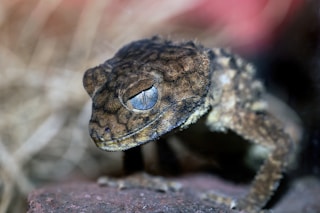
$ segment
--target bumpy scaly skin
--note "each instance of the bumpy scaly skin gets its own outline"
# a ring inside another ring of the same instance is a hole
[[[261,83],[254,78],[254,70],[252,66],[244,61],[239,57],[223,49],[208,49],[190,42],[182,43],[175,43],[155,37],[154,38],[137,41],[125,46],[111,59],[97,67],[87,70],[83,79],[85,88],[93,100],[92,115],[89,126],[90,134],[96,145],[102,149],[110,151],[125,150],[156,139],[162,135],[175,129],[182,129],[195,122],[203,115],[207,115],[207,126],[213,131],[224,131],[228,129],[234,131],[248,140],[266,147],[269,151],[269,155],[255,178],[249,191],[243,198],[237,200],[224,199],[211,195],[215,200],[222,200],[231,206],[251,212],[256,212],[264,206],[276,188],[282,173],[287,165],[293,145],[289,137],[283,130],[282,124],[267,111],[267,105],[262,98],[263,90]]]

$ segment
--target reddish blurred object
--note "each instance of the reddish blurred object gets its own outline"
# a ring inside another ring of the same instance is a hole
[[[218,33],[222,33],[225,39],[231,47],[245,53],[251,53],[259,49],[267,48],[277,36],[284,25],[288,23],[305,3],[303,0],[244,0],[240,1],[236,0],[226,0],[222,1],[218,0],[202,0],[196,5],[184,13],[179,15],[178,19],[187,24],[203,28],[204,30],[217,29]]]
[[[185,6],[181,5],[181,11],[177,10],[177,14],[169,14],[167,18],[171,21],[165,23],[165,28],[170,28],[173,19],[179,26],[194,27],[199,31],[195,33],[210,32],[213,38],[220,37],[226,45],[243,53],[251,53],[266,48],[271,45],[273,40],[281,33],[281,31],[299,11],[308,2],[303,0],[244,0],[240,1],[236,0],[195,0],[185,1]],[[4,5],[8,8],[13,9],[7,11],[8,15],[11,11],[10,26],[14,22],[15,18],[28,17],[32,14],[36,23],[41,22],[46,22],[44,31],[51,35],[52,34],[60,33],[60,34],[73,32],[76,25],[76,21],[80,16],[84,9],[91,5],[91,2],[87,0],[66,0],[54,1],[55,9],[50,10],[52,4],[45,4],[40,1],[33,0],[23,5],[21,0],[10,1],[4,0]],[[145,16],[145,22],[149,22],[146,11],[150,10],[150,1],[145,0],[138,3],[131,0],[127,1],[118,1],[112,0],[106,4],[105,9],[102,13],[103,26],[114,27],[113,23],[115,19],[120,18],[125,14],[137,12],[137,15]],[[42,21],[43,13],[48,13],[49,10],[52,14],[46,17],[48,21]],[[136,6],[142,10],[130,10],[132,6]],[[160,13],[164,14],[169,12],[162,8]],[[33,19],[27,18],[28,21],[33,21]],[[128,23],[133,21],[137,20],[128,20]],[[153,32],[154,28],[149,31]]]

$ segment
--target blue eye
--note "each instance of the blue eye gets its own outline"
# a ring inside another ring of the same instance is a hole
[[[158,99],[158,91],[156,87],[153,86],[148,89],[142,91],[128,100],[131,104],[134,109],[141,110],[147,110],[153,107],[156,103]]]

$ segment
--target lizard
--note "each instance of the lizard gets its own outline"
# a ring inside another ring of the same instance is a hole
[[[268,110],[268,102],[262,98],[266,92],[262,83],[255,76],[255,68],[239,56],[224,48],[206,48],[192,41],[182,42],[175,42],[155,36],[154,37],[135,41],[124,46],[110,59],[98,66],[88,69],[85,73],[83,79],[84,88],[92,99],[92,113],[89,125],[90,136],[98,148],[108,151],[124,151],[158,139],[163,135],[172,131],[185,129],[203,116],[206,116],[206,125],[212,131],[233,131],[252,143],[260,145],[268,150],[268,155],[253,180],[247,193],[238,199],[234,198],[223,201],[232,208],[254,212],[260,211],[271,197],[278,186],[280,180],[288,165],[290,156],[293,152],[294,145],[289,135],[285,133],[283,124]],[[218,201],[223,199],[213,196]]]

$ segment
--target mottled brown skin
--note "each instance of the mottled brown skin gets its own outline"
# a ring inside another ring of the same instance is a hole
[[[206,125],[213,131],[221,131],[232,130],[251,142],[262,145],[269,150],[269,155],[256,176],[248,193],[237,200],[227,199],[211,194],[206,197],[228,204],[233,207],[251,212],[257,212],[263,207],[272,195],[278,184],[287,165],[293,144],[288,135],[284,133],[282,124],[268,112],[267,104],[261,96],[264,92],[262,84],[254,78],[254,70],[252,66],[244,61],[239,57],[223,49],[208,49],[190,42],[182,43],[175,43],[155,37],[131,43],[124,47],[111,59],[97,67],[87,70],[83,79],[85,88],[93,100],[92,115],[89,126],[91,137],[99,148],[109,151],[125,150],[155,140],[164,134],[175,129],[183,129],[195,122],[203,115],[207,115]]]

